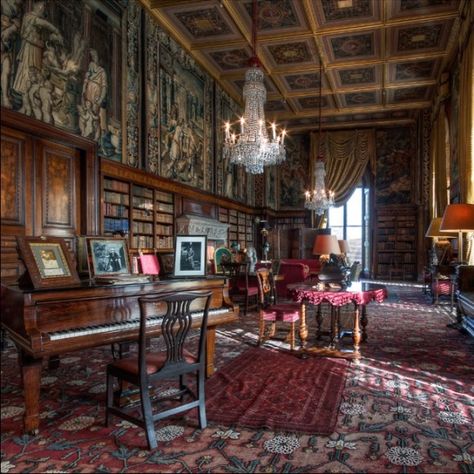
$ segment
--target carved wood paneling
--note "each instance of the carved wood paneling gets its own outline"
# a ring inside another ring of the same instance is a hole
[[[16,236],[49,235],[63,237],[72,249],[76,234],[96,235],[98,227],[98,204],[97,191],[98,163],[93,142],[2,107],[1,112],[1,188],[0,192],[1,208],[1,237],[0,241],[1,261],[0,270],[2,280],[14,281],[23,273],[24,268],[18,257],[16,246]]]
[[[41,140],[39,144],[42,177],[41,182],[42,206],[42,220],[43,232],[48,228],[68,230],[73,232],[80,229],[80,224],[78,221],[79,210],[77,204],[77,200],[76,194],[79,187],[79,157],[76,149]]]
[[[6,129],[2,129],[1,138],[1,179],[0,188],[1,220],[2,224],[9,224],[24,225],[24,198],[25,194],[23,168],[24,170],[25,137],[21,134],[16,133],[12,130]]]

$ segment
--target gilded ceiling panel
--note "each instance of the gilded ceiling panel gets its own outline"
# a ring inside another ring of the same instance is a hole
[[[442,13],[446,12],[455,11],[458,9],[460,0],[391,0],[388,2],[389,12],[389,17],[394,18],[406,16],[420,15],[421,14],[425,15]]]
[[[358,23],[362,21],[376,21],[380,19],[380,0],[321,0],[311,2],[312,6],[315,10],[317,19],[320,26],[332,26],[340,24]]]
[[[323,38],[326,46],[326,52],[331,61],[345,61],[355,59],[360,59],[377,58],[379,49],[378,44],[379,40],[379,36],[378,32],[372,31],[363,33],[326,36]]]
[[[238,48],[236,49],[232,49],[217,51],[210,51],[205,53],[210,57],[219,68],[222,72],[233,71],[242,69],[245,70],[248,66],[251,55],[250,50],[246,48]]]
[[[435,80],[439,66],[439,60],[432,59],[434,60],[415,61],[395,63],[390,64],[389,69],[389,80],[392,82],[410,82],[420,80]]]

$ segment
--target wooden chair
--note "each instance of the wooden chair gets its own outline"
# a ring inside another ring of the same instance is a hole
[[[301,314],[301,305],[297,303],[285,303],[271,304],[274,284],[271,271],[265,268],[261,268],[256,271],[259,288],[259,300],[260,304],[259,315],[259,331],[258,344],[260,345],[268,339],[274,337],[276,330],[276,322],[279,321],[285,322],[290,324],[290,329],[288,337],[291,350],[295,349],[296,336],[295,331],[295,323],[300,320]],[[265,337],[265,326],[267,321],[271,322],[271,329],[269,335]]]
[[[155,297],[139,298],[140,312],[140,324],[137,356],[117,360],[107,366],[107,388],[106,425],[109,425],[110,415],[115,415],[137,425],[145,430],[149,450],[157,447],[154,422],[192,408],[199,408],[199,425],[202,430],[207,426],[205,406],[205,352],[208,311],[212,293],[184,293]],[[157,402],[174,399],[179,396],[182,403],[185,395],[191,395],[191,401],[153,414],[149,390],[154,383],[177,376],[179,380],[179,392],[156,399]],[[114,402],[113,382],[115,378],[119,383],[126,382],[139,387],[141,406],[141,416],[134,416],[130,413],[136,406],[119,407]],[[200,325],[200,334],[197,354],[192,354],[185,349],[188,341],[188,334],[194,322],[190,310],[191,303],[197,299],[205,300],[199,307],[204,309]],[[147,350],[147,343],[151,330],[157,328],[158,319],[167,351],[155,352],[151,349]],[[196,394],[185,383],[185,374],[195,374],[197,383]]]
[[[246,315],[249,308],[253,307],[257,307],[258,301],[258,285],[253,276],[249,275],[249,270],[250,262],[222,262],[222,267],[224,275],[228,277],[230,281],[229,286],[229,294],[233,300],[243,299],[244,305],[244,315]],[[249,304],[250,298],[254,298],[254,303],[251,307]]]

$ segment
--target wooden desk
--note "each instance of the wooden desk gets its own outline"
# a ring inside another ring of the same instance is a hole
[[[300,283],[288,285],[290,293],[295,301],[302,303],[302,313],[300,323],[300,337],[302,341],[302,352],[307,354],[354,359],[361,358],[360,343],[367,340],[367,318],[366,305],[372,301],[381,302],[388,296],[385,286],[359,282],[355,282],[345,289],[336,291],[318,290],[316,286]],[[326,347],[306,347],[308,333],[306,321],[306,313],[305,304],[311,304],[317,307],[316,317],[317,321],[317,331],[316,338],[320,337],[322,320],[321,303],[326,303],[330,304],[331,314],[330,346]],[[337,344],[339,340],[340,308],[351,303],[354,307],[353,316],[354,323],[352,332],[353,346],[353,351],[344,351],[338,348]]]

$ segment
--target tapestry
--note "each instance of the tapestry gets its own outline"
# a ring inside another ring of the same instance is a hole
[[[265,169],[265,185],[266,203],[266,207],[273,209],[276,209],[276,180],[277,170],[276,166],[267,166]]]
[[[140,34],[142,27],[142,10],[138,3],[131,1],[127,13],[127,21],[126,74],[125,81],[126,85],[125,104],[126,120],[126,151],[123,160],[127,165],[134,167],[140,167],[140,158],[141,154],[140,125],[141,106],[142,98],[140,84],[141,59],[140,56]]]
[[[16,0],[2,0],[1,105],[47,123],[96,141],[99,155],[114,159],[120,159],[121,149],[121,105],[121,85],[112,74],[113,70],[121,78],[121,49],[122,7],[116,2],[99,3],[92,0],[20,2]]]
[[[278,166],[278,190],[279,199],[278,208],[281,210],[301,210],[304,206],[304,195],[305,191],[309,185],[308,168],[309,170],[309,139],[307,135],[295,135],[293,136],[288,136],[285,140],[286,153],[287,155],[286,159],[282,164]]]
[[[207,191],[212,190],[212,166],[209,162],[212,156],[211,134],[212,124],[210,112],[211,82],[209,76],[202,71],[192,58],[167,35],[162,31],[160,35],[160,77],[161,135],[161,176],[179,181]]]
[[[145,93],[145,121],[144,125],[145,131],[145,166],[146,170],[154,174],[159,174],[160,158],[160,150],[159,93],[159,37],[160,29],[155,21],[150,17],[146,15],[145,24],[145,39],[146,43],[145,47],[147,52],[145,59],[146,88]]]
[[[241,107],[216,83],[215,90],[216,137],[216,190],[217,194],[244,202],[247,200],[247,192],[246,179],[248,175],[239,170],[239,167],[230,163],[230,157],[224,153],[223,147],[225,136],[225,123],[229,122],[234,129],[234,124],[238,122],[238,118],[242,115]]]
[[[376,157],[375,197],[376,204],[410,204],[414,198],[412,194],[413,184],[413,160],[416,156],[415,135],[415,130],[409,127],[398,128],[380,129],[376,131]]]

